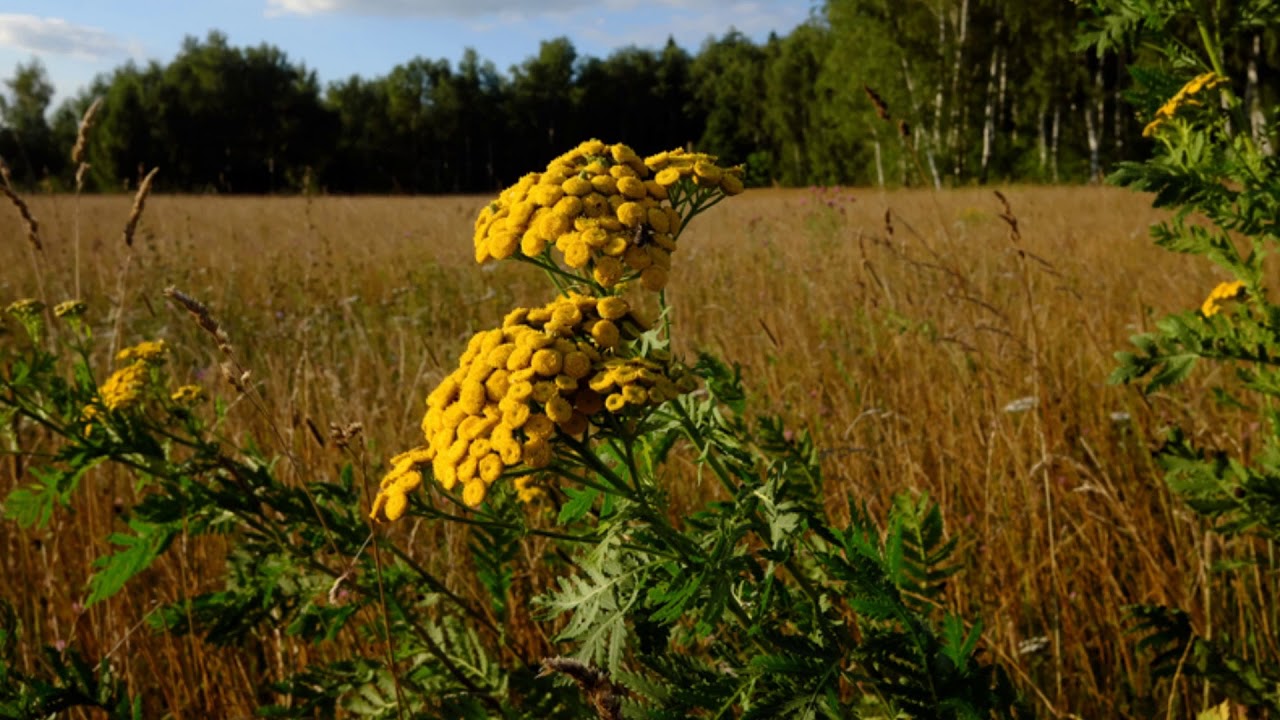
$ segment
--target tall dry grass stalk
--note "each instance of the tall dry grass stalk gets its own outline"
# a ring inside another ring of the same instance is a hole
[[[136,192],[122,235],[125,245],[132,248],[137,225],[141,217],[155,177],[159,170],[156,166],[142,180]]]
[[[144,178],[137,189],[122,232],[122,236],[127,252],[117,278],[116,301],[117,312],[115,329],[111,346],[113,354],[121,347],[121,332],[127,298],[127,282],[134,259],[133,246],[136,230],[146,205],[146,201],[151,191],[153,181],[160,168],[154,167]]]
[[[1004,188],[1008,208],[986,191],[754,191],[714,209],[682,239],[669,293],[686,355],[704,346],[741,361],[753,404],[781,411],[792,428],[811,428],[821,446],[834,510],[852,496],[882,516],[894,491],[929,491],[970,561],[948,590],[953,609],[985,621],[984,640],[1048,715],[1147,718],[1163,713],[1173,686],[1150,675],[1126,628],[1124,606],[1144,601],[1190,608],[1194,623],[1248,622],[1272,639],[1280,611],[1265,587],[1221,587],[1212,565],[1233,561],[1167,493],[1149,454],[1167,424],[1181,424],[1203,442],[1249,446],[1259,429],[1241,426],[1213,403],[1202,382],[1148,398],[1104,384],[1115,352],[1156,313],[1196,306],[1219,279],[1202,265],[1151,246],[1146,227],[1159,217],[1145,197],[1106,188]],[[475,211],[490,198],[181,198],[158,195],[147,201],[148,243],[105,242],[131,207],[129,198],[85,196],[81,203],[88,261],[83,279],[91,323],[117,325],[107,306],[126,256],[137,254],[139,268],[127,281],[131,298],[160,298],[171,284],[218,313],[202,321],[198,307],[177,301],[195,322],[137,300],[118,310],[121,342],[165,338],[175,380],[213,385],[226,358],[214,326],[231,338],[262,404],[229,402],[220,431],[292,453],[287,472],[298,480],[332,478],[349,451],[318,439],[316,429],[362,423],[358,452],[376,458],[415,441],[423,398],[449,371],[472,333],[499,322],[511,306],[546,302],[540,278],[515,266],[475,273],[470,241]],[[59,511],[47,532],[0,531],[0,595],[12,601],[32,636],[51,643],[73,641],[93,658],[114,648],[135,691],[147,697],[146,715],[249,716],[263,703],[261,680],[289,662],[381,652],[366,638],[342,636],[323,649],[297,643],[286,634],[253,636],[236,648],[130,630],[158,603],[205,591],[226,550],[215,537],[183,543],[128,592],[79,613],[91,561],[138,492],[127,475],[104,467],[87,479],[74,516]],[[465,531],[422,523],[398,528],[414,561],[446,574],[450,591],[469,597],[474,583]],[[534,569],[513,586],[511,644],[532,649],[549,645],[524,600],[555,583]],[[718,491],[677,458],[666,474],[673,500],[684,509]],[[51,220],[50,237],[66,236],[72,220],[53,210],[69,198],[38,197],[31,208]],[[20,263],[23,226],[0,223],[0,262]],[[47,252],[49,278],[69,278],[71,254]],[[6,277],[14,297],[30,294],[33,278]],[[0,493],[32,479],[6,467]],[[533,540],[526,549],[532,569],[548,547]],[[1271,547],[1241,549],[1266,559]]]
[[[33,275],[37,280],[37,291],[40,299],[47,303],[41,266],[37,254],[42,254],[44,250],[39,231],[39,224],[28,205],[16,191],[13,185],[10,169],[4,159],[0,157],[0,179],[2,183],[0,190],[17,210],[25,226],[28,249]]]
[[[83,115],[78,126],[77,135],[71,154],[71,159],[76,168],[75,175],[75,205],[72,212],[74,218],[73,239],[75,262],[74,291],[77,298],[82,297],[81,280],[81,239],[80,216],[80,196],[83,190],[84,178],[91,166],[85,161],[89,132],[103,101],[100,96],[92,102]]]

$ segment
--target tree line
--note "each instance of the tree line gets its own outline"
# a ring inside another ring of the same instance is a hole
[[[233,47],[222,32],[187,38],[170,63],[123,64],[50,112],[54,89],[38,60],[19,65],[0,93],[0,152],[18,183],[65,190],[75,181],[70,155],[82,114],[97,97],[103,100],[88,148],[86,189],[118,192],[136,184],[147,168],[161,166],[158,187],[171,192],[263,193],[314,190],[347,193],[489,193],[589,136],[628,143],[644,152],[685,145],[745,164],[752,185],[867,184],[948,186],[993,180],[1072,182],[1095,179],[1115,162],[1147,154],[1138,106],[1151,106],[1129,71],[1143,48],[1113,48],[1101,55],[1077,49],[1071,40],[1092,18],[1087,4],[1038,0],[829,0],[792,32],[757,43],[735,30],[706,40],[694,54],[670,40],[661,49],[623,48],[603,58],[580,55],[567,37],[544,41],[536,54],[504,73],[470,49],[455,63],[416,57],[373,79],[355,76],[321,86],[315,73],[274,46]],[[1233,76],[1257,111],[1259,133],[1276,98],[1277,31],[1263,28],[1233,56]]]

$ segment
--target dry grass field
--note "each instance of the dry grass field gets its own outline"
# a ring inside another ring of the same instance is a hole
[[[707,348],[741,364],[754,407],[782,413],[795,427],[812,429],[824,450],[832,507],[853,495],[882,515],[892,492],[925,490],[940,502],[967,564],[949,591],[954,607],[985,622],[984,641],[1045,717],[1162,717],[1171,686],[1151,679],[1126,627],[1125,605],[1152,601],[1188,608],[1201,631],[1237,624],[1274,639],[1276,602],[1254,583],[1219,581],[1212,567],[1229,559],[1220,543],[1169,495],[1150,456],[1167,424],[1180,424],[1206,445],[1249,447],[1251,429],[1223,421],[1204,390],[1207,369],[1178,391],[1144,398],[1133,388],[1107,386],[1113,353],[1165,312],[1196,307],[1218,279],[1206,264],[1153,247],[1146,227],[1159,218],[1146,197],[1111,188],[1003,188],[1018,222],[1015,238],[992,191],[793,190],[749,192],[710,211],[682,239],[668,291],[684,353]],[[469,334],[496,323],[512,305],[547,300],[546,283],[525,265],[473,267],[471,221],[485,198],[289,198],[151,197],[131,250],[120,236],[131,198],[30,197],[46,248],[33,262],[18,215],[5,205],[0,226],[0,303],[42,292],[50,303],[76,295],[75,236],[80,235],[79,283],[97,331],[118,346],[157,336],[170,342],[175,377],[203,385],[232,402],[222,432],[231,437],[267,437],[263,420],[219,381],[217,348],[160,293],[171,284],[208,303],[226,328],[305,474],[329,478],[345,460],[323,437],[331,423],[363,422],[368,483],[391,454],[415,443],[422,399],[454,362]],[[50,643],[74,643],[92,657],[110,654],[151,708],[177,718],[246,717],[270,697],[260,680],[305,662],[307,653],[374,654],[365,638],[345,637],[317,651],[298,646],[282,632],[233,649],[150,633],[144,619],[157,602],[207,589],[221,550],[214,542],[183,543],[128,592],[84,611],[85,578],[133,492],[130,477],[104,469],[86,483],[74,507],[37,533],[0,524],[0,595],[15,605],[28,634]],[[395,527],[423,563],[458,568],[450,580],[465,593],[469,583],[460,531],[409,524]],[[677,466],[669,474],[676,503],[687,506],[716,491]],[[26,481],[6,459],[0,493]],[[525,617],[520,643],[546,643]],[[1262,545],[1232,552],[1271,552]]]

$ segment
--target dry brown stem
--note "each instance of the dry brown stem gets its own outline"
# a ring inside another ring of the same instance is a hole
[[[622,700],[626,693],[625,689],[612,683],[609,678],[608,672],[574,659],[556,656],[542,659],[540,677],[544,677],[558,672],[571,677],[580,687],[597,716],[602,720],[622,720],[621,706]]]

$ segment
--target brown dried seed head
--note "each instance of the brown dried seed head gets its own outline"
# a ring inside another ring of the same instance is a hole
[[[30,211],[29,207],[13,188],[10,171],[7,165],[0,157],[0,179],[3,183],[0,187],[0,193],[4,194],[17,209],[27,228],[29,241],[35,250],[42,251],[43,246],[39,236],[39,224]]]
[[[79,123],[76,141],[72,151],[71,158],[74,164],[83,165],[84,157],[87,144],[87,136],[97,113],[100,109],[103,101],[99,96],[87,109]],[[81,182],[82,170],[77,169],[77,184]]]
[[[140,184],[131,210],[123,232],[123,238],[127,247],[132,245],[135,230],[144,208],[146,199],[150,192],[154,178],[158,171],[158,167],[152,169],[144,178]]]
[[[875,108],[879,118],[883,120],[890,120],[889,108],[883,99],[869,85],[864,85],[864,91]]]

